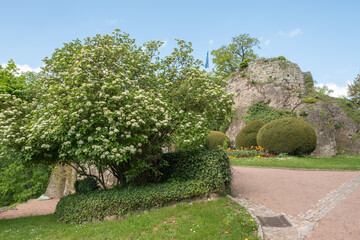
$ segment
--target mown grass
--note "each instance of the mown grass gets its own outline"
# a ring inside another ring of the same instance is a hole
[[[80,224],[65,224],[59,223],[54,215],[39,216],[5,220],[0,220],[0,239],[247,239],[260,239],[257,235],[257,224],[251,218],[244,208],[233,202],[225,196],[215,201],[189,202],[184,202],[179,204],[130,215],[124,219],[111,221],[95,222]]]
[[[360,170],[360,155],[338,155],[340,156],[325,158],[301,157],[295,157],[291,156],[287,157],[265,158],[234,158],[230,159],[231,165],[247,166],[270,167],[288,168],[305,169],[312,169],[335,170]]]

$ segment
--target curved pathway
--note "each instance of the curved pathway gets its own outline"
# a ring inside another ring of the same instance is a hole
[[[16,206],[9,210],[4,211],[0,211],[0,219],[8,219],[22,217],[32,216],[43,215],[52,214],[55,212],[56,206],[59,200],[60,199],[42,200],[32,199],[28,201],[28,202],[16,205]]]
[[[272,217],[284,215],[292,227],[268,227],[262,226],[261,228],[264,239],[274,239],[278,240],[285,239],[337,240],[344,239],[351,240],[360,239],[360,171],[328,171],[298,170],[265,168],[233,166],[233,200],[246,207],[253,216]]]

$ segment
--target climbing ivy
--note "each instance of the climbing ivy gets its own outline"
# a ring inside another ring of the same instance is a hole
[[[266,123],[270,122],[270,121],[282,118],[292,117],[296,117],[296,114],[291,111],[287,110],[279,110],[273,107],[270,107],[268,104],[264,103],[256,102],[258,103],[254,103],[248,108],[247,113],[247,115],[243,115],[242,118],[245,122],[246,123],[247,123],[254,120],[260,120]]]

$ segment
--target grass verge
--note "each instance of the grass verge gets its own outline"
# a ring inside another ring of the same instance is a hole
[[[247,166],[270,167],[288,168],[309,169],[337,170],[360,170],[360,155],[338,155],[340,156],[325,158],[301,157],[287,157],[265,158],[234,158],[230,159],[231,165]]]
[[[0,239],[247,239],[260,239],[257,235],[257,224],[251,218],[244,208],[233,202],[225,196],[215,201],[184,202],[176,205],[161,208],[130,215],[124,219],[111,221],[93,222],[82,224],[64,224],[57,221],[55,215],[50,215],[20,218],[16,219],[0,220]]]

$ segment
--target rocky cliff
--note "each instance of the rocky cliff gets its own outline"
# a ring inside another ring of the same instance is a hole
[[[356,154],[360,154],[360,119],[358,114],[358,110],[352,108],[346,100],[333,98],[323,95],[317,93],[312,90],[313,86],[312,78],[310,72],[302,72],[298,65],[285,60],[260,58],[250,62],[247,68],[239,69],[233,76],[228,79],[228,84],[226,91],[234,94],[234,98],[236,111],[236,115],[227,132],[227,134],[233,142],[237,133],[245,124],[242,116],[247,114],[248,107],[257,102],[270,104],[268,105],[277,109],[292,111],[299,117],[310,124],[314,127],[318,138],[317,147],[313,154],[315,156],[333,156],[339,153]]]

